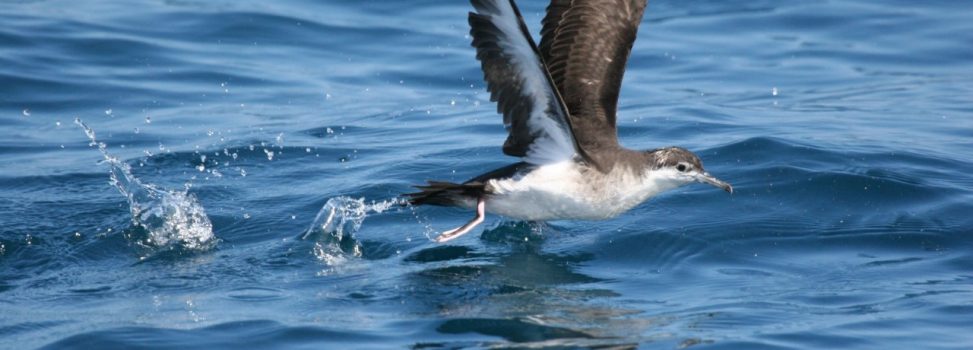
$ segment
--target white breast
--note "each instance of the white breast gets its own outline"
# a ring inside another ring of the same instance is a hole
[[[658,193],[679,186],[658,170],[644,175],[637,174],[629,169],[615,169],[607,175],[592,170],[586,171],[573,161],[564,161],[539,167],[524,175],[508,179],[490,180],[487,184],[487,190],[490,194],[486,202],[486,210],[492,213],[517,219],[542,221],[546,220],[569,219],[600,220],[615,217]]]

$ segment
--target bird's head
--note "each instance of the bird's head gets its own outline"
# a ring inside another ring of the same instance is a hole
[[[709,184],[724,190],[732,194],[733,190],[731,185],[711,175],[704,169],[699,157],[690,151],[679,147],[666,147],[645,152],[649,162],[648,166],[652,173],[658,178],[672,184],[672,187],[677,187],[695,182]]]

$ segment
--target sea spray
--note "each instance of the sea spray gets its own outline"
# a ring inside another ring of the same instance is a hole
[[[134,226],[144,229],[147,233],[147,237],[136,242],[155,251],[180,248],[192,250],[204,250],[213,246],[216,240],[212,230],[212,224],[196,197],[186,191],[177,191],[161,189],[152,184],[144,184],[132,174],[130,166],[107,152],[105,143],[97,141],[94,131],[77,117],[74,122],[81,127],[91,142],[89,146],[97,146],[110,168],[110,183],[125,196],[128,202]]]
[[[315,240],[314,254],[319,260],[329,265],[338,265],[347,260],[347,256],[361,257],[362,249],[355,236],[367,216],[371,213],[377,214],[407,204],[406,200],[398,198],[377,202],[366,203],[364,198],[353,198],[345,196],[338,196],[330,199],[324,204],[315,217],[312,223],[302,236],[302,240]]]

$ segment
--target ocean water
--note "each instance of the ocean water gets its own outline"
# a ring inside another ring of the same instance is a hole
[[[676,144],[697,152],[712,173],[734,184],[733,196],[704,185],[688,186],[656,198],[613,220],[524,223],[492,216],[478,230],[442,246],[429,238],[472,217],[468,210],[400,206],[398,196],[427,179],[458,181],[515,161],[499,151],[505,135],[469,43],[466,1],[371,1],[26,0],[0,2],[0,296],[0,349],[224,349],[251,348],[298,349],[634,348],[655,349],[973,349],[973,25],[970,1],[651,1],[625,75],[618,119],[622,143],[640,150]],[[536,34],[546,3],[522,0],[519,6]]]

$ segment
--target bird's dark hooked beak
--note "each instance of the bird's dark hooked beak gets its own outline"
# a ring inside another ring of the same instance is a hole
[[[709,184],[716,187],[720,188],[731,194],[733,193],[733,189],[730,184],[718,179],[707,172],[698,173],[695,177],[696,182]]]

